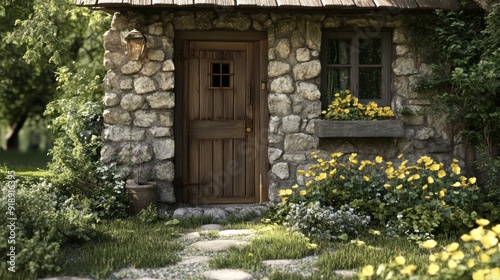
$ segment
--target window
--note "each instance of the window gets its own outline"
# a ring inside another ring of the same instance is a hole
[[[232,83],[231,80],[232,80],[231,65],[230,63],[222,62],[211,62],[210,65],[210,73],[209,73],[211,77],[210,86],[212,88],[230,88]]]
[[[342,90],[349,89],[353,95],[357,96],[362,103],[373,101],[385,106],[390,105],[390,88],[391,60],[390,56],[391,46],[391,35],[390,31],[379,31],[375,33],[364,33],[360,31],[349,30],[351,31],[327,31],[323,32],[322,50],[322,61],[323,65],[322,76],[322,104],[325,109],[331,102],[333,93]]]

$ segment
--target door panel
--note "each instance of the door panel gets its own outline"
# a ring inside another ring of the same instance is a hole
[[[188,149],[182,149],[187,155],[186,167],[183,171],[183,189],[187,202],[199,204],[226,203],[241,203],[256,202],[255,187],[255,134],[253,130],[253,115],[254,101],[251,94],[253,67],[251,61],[253,49],[253,43],[247,42],[200,42],[192,41],[188,43],[189,55],[184,65],[189,69],[184,73],[189,73],[187,85],[184,94],[187,109],[183,116],[183,123],[188,127],[183,143]]]

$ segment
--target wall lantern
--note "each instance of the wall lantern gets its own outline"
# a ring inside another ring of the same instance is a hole
[[[144,50],[146,42],[146,38],[145,37],[142,33],[135,29],[131,31],[130,31],[125,38],[125,39],[127,43],[128,52],[128,56],[130,60],[139,60]]]

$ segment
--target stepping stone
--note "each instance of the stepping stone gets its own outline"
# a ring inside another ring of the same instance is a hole
[[[356,270],[335,270],[334,273],[335,274],[340,277],[351,278],[355,276],[356,276],[357,272]]]
[[[219,224],[205,224],[207,225],[202,225],[201,228],[202,230],[207,231],[218,230],[222,230],[223,228],[223,226]]]
[[[207,271],[203,273],[203,276],[211,280],[248,280],[252,279],[252,275],[244,271],[232,269],[222,269],[220,270],[215,270]]]
[[[181,240],[191,240],[195,239],[200,238],[200,233],[198,232],[192,232],[188,233],[184,235],[179,238]]]
[[[244,229],[240,230],[226,230],[220,231],[218,235],[221,237],[233,236],[246,235],[250,235],[254,232],[252,230]]]
[[[246,246],[251,244],[251,243],[247,241],[233,240],[210,240],[208,241],[199,241],[192,244],[189,246],[200,250],[216,252],[224,251],[228,250],[232,247],[241,247]]]
[[[297,260],[287,259],[280,259],[276,260],[266,260],[262,261],[262,264],[268,266],[280,266],[291,265],[297,262]]]
[[[207,256],[193,256],[189,257],[183,257],[181,261],[176,264],[177,265],[188,265],[205,262],[208,262],[210,258]]]

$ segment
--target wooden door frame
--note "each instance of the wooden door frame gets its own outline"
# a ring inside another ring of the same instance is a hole
[[[183,93],[186,89],[189,80],[184,65],[184,60],[187,54],[182,53],[188,43],[192,41],[233,42],[248,42],[254,44],[255,56],[253,63],[256,65],[253,81],[254,116],[255,148],[255,184],[256,203],[268,201],[268,172],[269,168],[268,155],[268,110],[267,101],[268,97],[267,88],[267,33],[248,31],[243,32],[223,31],[180,31],[175,33],[174,47],[175,51],[174,61],[175,69],[175,86],[174,91],[175,95],[174,124],[174,136],[176,144],[174,161],[175,163],[175,172],[176,176],[174,182],[175,195],[178,202],[187,202],[181,181],[181,177],[185,172],[187,164],[183,155],[187,153],[181,149],[186,145],[181,144],[184,139],[187,139],[187,130],[182,124],[182,119],[185,114],[186,108]]]

